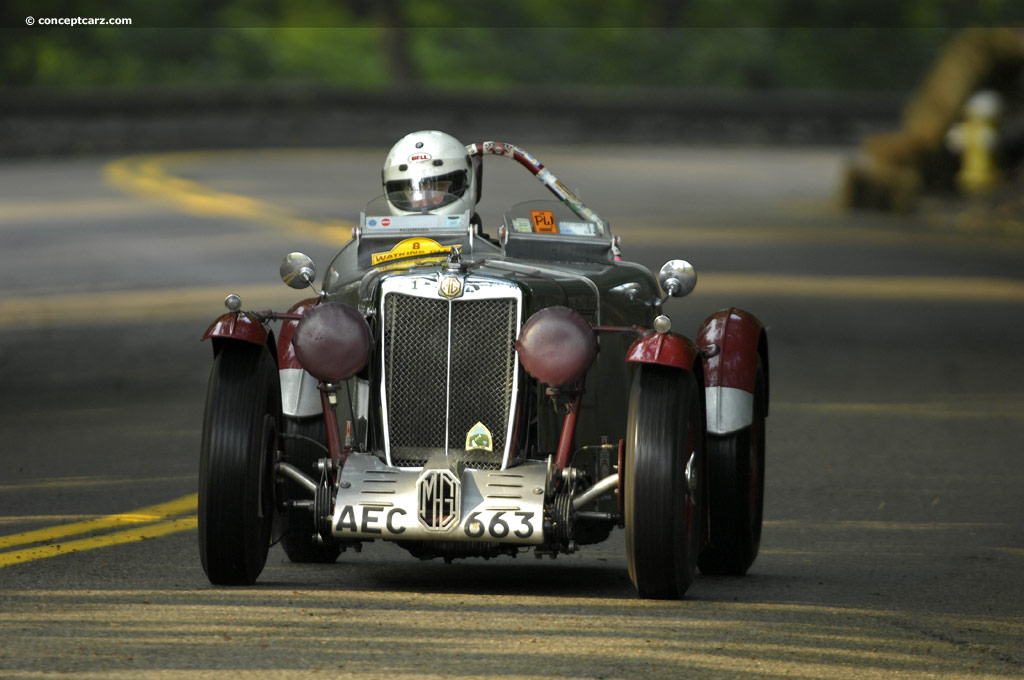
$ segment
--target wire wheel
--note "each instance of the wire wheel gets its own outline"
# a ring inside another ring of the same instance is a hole
[[[692,372],[644,364],[637,369],[632,386],[628,412],[625,463],[625,513],[627,557],[630,576],[641,598],[676,599],[684,595],[694,578],[702,537],[704,478],[704,429],[697,384]]]
[[[198,519],[200,557],[204,571],[212,583],[220,585],[246,585],[254,583],[264,567],[269,549],[275,509],[273,467],[277,449],[280,408],[280,390],[276,365],[267,348],[240,342],[227,342],[217,352],[209,381],[201,447]]]

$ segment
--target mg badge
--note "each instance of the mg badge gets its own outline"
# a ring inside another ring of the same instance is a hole
[[[478,450],[493,451],[491,432],[481,422],[477,422],[467,433],[465,447],[465,451]]]
[[[461,483],[452,471],[445,469],[429,469],[424,471],[417,482],[418,510],[419,522],[429,530],[440,531],[448,530],[459,523],[461,495],[460,491]]]
[[[450,299],[457,297],[462,293],[462,280],[456,276],[444,276],[439,283],[439,292],[441,296]]]

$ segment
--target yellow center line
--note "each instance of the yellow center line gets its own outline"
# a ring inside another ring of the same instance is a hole
[[[32,543],[54,540],[69,536],[78,535],[125,525],[155,522],[188,512],[196,512],[199,494],[193,493],[178,499],[124,513],[60,525],[7,536],[0,536],[0,549]],[[0,556],[0,566],[14,562],[7,561],[7,556],[15,553],[5,553]]]
[[[112,161],[103,168],[104,179],[110,185],[123,191],[168,205],[189,214],[205,217],[240,219],[284,228],[303,236],[320,240],[333,245],[341,245],[350,240],[353,222],[341,220],[316,220],[301,217],[284,207],[251,197],[217,190],[194,181],[167,173],[166,166],[173,163],[203,161],[218,154],[207,152],[179,152],[148,156],[133,156]]]
[[[99,518],[101,515],[91,514],[80,514],[76,515],[18,515],[0,516],[0,525],[7,524],[46,523],[51,523],[55,521],[67,521]]]
[[[996,551],[1019,557],[1024,557],[1024,548],[1014,547],[996,547]]]
[[[0,553],[0,568],[30,561],[83,551],[134,542],[167,535],[173,533],[195,529],[197,525],[197,516],[193,515],[185,517],[134,528],[109,534],[94,536],[67,542]]]

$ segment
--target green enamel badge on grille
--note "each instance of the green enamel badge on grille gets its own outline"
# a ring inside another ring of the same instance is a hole
[[[467,432],[465,447],[466,451],[475,450],[484,450],[489,452],[493,452],[492,439],[492,435],[488,428],[481,423],[483,422],[478,422]]]

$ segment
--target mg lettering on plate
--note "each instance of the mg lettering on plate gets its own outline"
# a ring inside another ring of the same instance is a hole
[[[429,530],[444,531],[458,524],[460,519],[461,483],[454,473],[446,469],[431,469],[424,471],[417,482],[418,516],[420,523]]]

